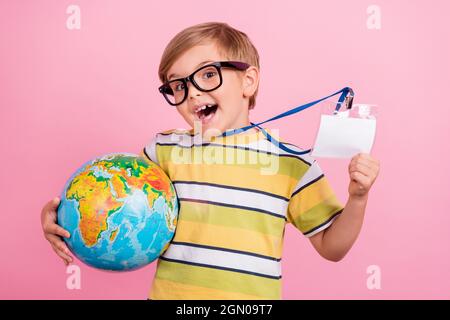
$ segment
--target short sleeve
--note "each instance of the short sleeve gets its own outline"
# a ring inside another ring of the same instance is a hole
[[[292,223],[295,227],[301,231],[306,237],[310,237],[329,227],[338,215],[343,211],[344,207],[335,194],[328,180],[324,175],[316,160],[314,161],[295,187],[289,201],[288,210],[288,222]]]
[[[143,151],[142,151],[145,156],[153,162],[157,164],[159,164],[158,162],[156,150],[157,144],[158,135],[157,135],[144,147]]]

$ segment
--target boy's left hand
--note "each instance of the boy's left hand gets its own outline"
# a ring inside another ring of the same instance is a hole
[[[350,197],[366,197],[379,172],[379,166],[380,162],[372,157],[366,153],[359,153],[352,158],[349,167],[350,182],[348,190]]]

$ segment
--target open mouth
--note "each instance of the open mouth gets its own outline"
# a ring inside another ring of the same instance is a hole
[[[213,117],[213,116],[217,110],[218,106],[219,105],[216,104],[212,105],[207,105],[203,106],[200,110],[196,112],[197,117],[204,123]]]

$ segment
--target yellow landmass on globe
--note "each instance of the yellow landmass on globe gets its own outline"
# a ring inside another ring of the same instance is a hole
[[[115,231],[114,229],[111,233],[110,237],[110,241],[114,241],[115,237],[117,236],[118,230],[117,228]]]
[[[90,247],[96,244],[98,239],[103,231],[107,230],[108,226],[106,220],[110,214],[118,210],[122,206],[122,202],[116,201],[113,196],[109,191],[107,179],[98,180],[89,170],[86,170],[76,177],[71,185],[67,190],[66,197],[69,199],[78,199],[80,216],[79,226],[82,238],[87,246]]]

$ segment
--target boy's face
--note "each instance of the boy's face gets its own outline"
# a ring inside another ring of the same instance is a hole
[[[223,81],[221,87],[209,92],[204,92],[197,89],[192,83],[188,82],[188,94],[186,100],[181,104],[176,107],[178,111],[192,128],[197,127],[201,123],[203,134],[207,129],[210,133],[214,129],[223,132],[229,129],[238,128],[249,125],[248,108],[249,98],[256,90],[259,79],[258,69],[252,66],[245,71],[239,71],[235,69],[227,68],[221,68]],[[202,66],[213,62],[229,60],[220,54],[214,42],[209,44],[199,45],[191,48],[178,58],[168,71],[169,80],[188,76]],[[214,112],[205,117],[201,112],[195,112],[199,107],[206,104],[217,105],[217,108],[211,108]]]

